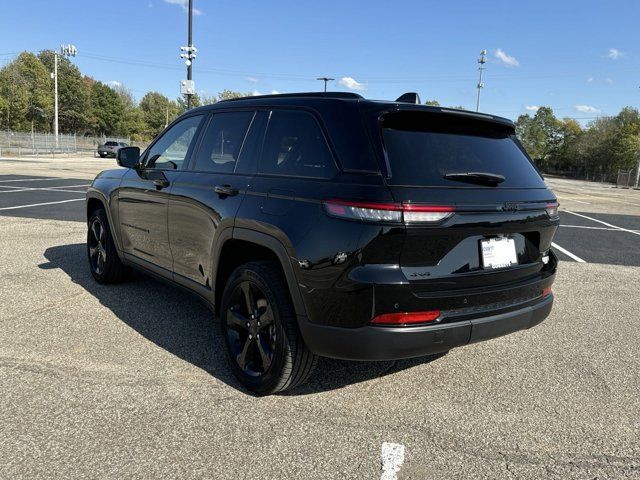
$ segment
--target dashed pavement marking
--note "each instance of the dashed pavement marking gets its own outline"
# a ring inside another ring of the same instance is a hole
[[[381,480],[397,480],[397,474],[400,470],[405,458],[405,445],[385,442],[382,444],[381,453],[382,468]]]

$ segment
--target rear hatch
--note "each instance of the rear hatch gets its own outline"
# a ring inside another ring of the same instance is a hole
[[[386,182],[396,202],[403,204],[406,211],[417,210],[417,214],[405,213],[405,236],[400,257],[401,268],[415,293],[507,287],[541,277],[550,261],[548,251],[558,223],[556,199],[516,139],[512,123],[493,117],[464,112],[400,107],[394,110],[369,112],[369,123],[384,164]]]

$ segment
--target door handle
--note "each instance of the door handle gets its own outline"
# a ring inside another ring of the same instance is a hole
[[[239,193],[238,189],[233,187],[229,185],[219,185],[214,187],[214,191],[222,198],[228,196],[234,196],[238,194]]]
[[[160,189],[168,187],[170,184],[170,182],[166,179],[156,179],[152,181],[154,182],[153,183],[156,188],[156,189],[160,190]]]

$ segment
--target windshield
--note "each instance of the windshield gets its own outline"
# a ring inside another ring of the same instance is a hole
[[[426,114],[421,112],[400,112],[385,116],[382,125],[384,146],[390,169],[389,183],[393,185],[426,186],[475,187],[489,184],[474,174],[478,173],[505,178],[499,182],[499,188],[544,188],[544,183],[538,172],[517,144],[514,136],[508,128],[481,122],[462,119],[446,119],[441,115]]]

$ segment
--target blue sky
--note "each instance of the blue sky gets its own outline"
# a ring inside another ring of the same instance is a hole
[[[442,1],[224,0],[193,0],[198,13],[194,19],[194,43],[199,51],[193,67],[197,91],[209,96],[225,89],[265,93],[319,90],[322,84],[314,78],[325,75],[336,78],[331,90],[356,91],[369,98],[394,99],[405,91],[418,91],[423,100],[435,98],[443,104],[475,108],[478,53],[487,48],[489,58],[480,110],[514,118],[541,105],[551,106],[558,115],[579,118],[584,122],[595,116],[617,113],[624,105],[640,105],[640,35],[638,25],[640,2],[633,0]],[[153,89],[174,98],[179,94],[179,80],[186,77],[178,46],[186,44],[186,0],[69,0],[65,1],[23,0],[7,2],[0,20],[0,62],[8,62],[13,52],[54,48],[63,43],[75,43],[79,52],[74,61],[83,72],[105,82],[122,82],[138,97]]]

